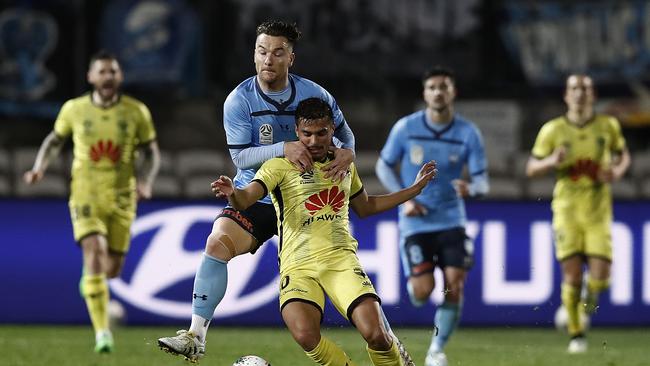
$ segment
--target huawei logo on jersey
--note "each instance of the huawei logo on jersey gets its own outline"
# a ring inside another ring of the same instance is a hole
[[[309,211],[310,215],[313,215],[319,211],[324,207],[328,205],[331,207],[334,212],[337,212],[344,206],[345,192],[339,190],[338,186],[335,186],[330,189],[326,189],[316,194],[311,195],[305,202],[305,208]]]
[[[114,143],[110,140],[100,140],[90,148],[90,156],[91,160],[95,162],[99,162],[103,157],[107,157],[109,159],[114,163],[118,161],[120,157],[120,147]]]
[[[582,175],[589,177],[591,180],[596,181],[598,180],[598,175],[600,168],[598,163],[590,159],[578,159],[569,169],[569,175],[572,181],[577,181]]]

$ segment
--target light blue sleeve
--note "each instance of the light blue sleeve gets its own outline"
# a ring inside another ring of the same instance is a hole
[[[380,156],[388,166],[394,166],[401,161],[405,152],[404,149],[404,143],[407,139],[406,119],[400,119],[393,127],[390,132],[386,142],[380,153]]]
[[[266,146],[252,147],[241,149],[229,149],[232,160],[235,166],[239,169],[253,169],[258,168],[266,161],[276,157],[284,157],[284,142],[278,142],[278,143]]]
[[[477,127],[473,126],[472,134],[470,136],[468,147],[468,171],[471,179],[469,187],[470,196],[485,196],[489,191],[489,182],[487,164],[482,137],[480,132]]]
[[[386,189],[391,192],[395,192],[400,190],[404,188],[401,180],[395,169],[387,164],[384,160],[380,157],[377,161],[375,168],[376,174],[379,179]]]
[[[275,157],[282,157],[284,153],[284,142],[280,142],[272,145],[264,146],[252,146],[252,123],[250,117],[250,109],[245,98],[234,91],[224,101],[223,122],[228,146],[233,163],[239,169],[245,169],[258,168],[266,161]]]
[[[343,148],[350,149],[354,151],[355,145],[355,138],[353,133],[344,119],[342,124],[338,126],[335,130],[334,138],[334,144],[338,147]]]

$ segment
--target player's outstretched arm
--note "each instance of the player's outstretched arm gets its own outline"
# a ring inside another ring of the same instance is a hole
[[[160,151],[156,141],[152,141],[140,147],[143,153],[144,160],[138,175],[136,188],[138,199],[150,199],[152,195],[152,188],[154,180],[158,173],[160,164]]]
[[[58,155],[65,141],[65,140],[52,131],[46,137],[42,143],[37,154],[37,156],[33,166],[30,170],[24,173],[23,179],[28,184],[33,184],[38,182],[42,179],[51,159]]]
[[[434,178],[437,173],[436,165],[435,161],[429,161],[421,168],[412,185],[399,191],[384,195],[378,195],[368,196],[365,191],[360,194],[351,200],[350,204],[357,215],[362,218],[371,215],[382,212],[397,206],[417,196],[428,183]]]
[[[221,198],[226,198],[232,207],[238,210],[242,210],[246,209],[265,196],[265,191],[263,186],[255,180],[242,189],[235,188],[233,181],[227,176],[222,175],[216,180],[211,183],[212,190],[216,197]]]

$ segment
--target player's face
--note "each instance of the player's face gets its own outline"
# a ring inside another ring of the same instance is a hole
[[[423,97],[427,107],[440,112],[448,108],[452,104],[456,94],[453,81],[447,76],[439,75],[441,76],[433,76],[427,79],[424,83]]]
[[[287,80],[289,67],[292,66],[295,56],[290,45],[285,37],[279,36],[272,36],[265,34],[260,34],[256,40],[254,55],[254,62],[259,80],[272,90],[283,89]]]
[[[318,161],[325,159],[328,153],[329,146],[331,145],[332,139],[334,132],[334,125],[331,119],[325,117],[320,119],[308,120],[302,119],[296,127],[296,133],[299,139],[308,149],[312,156],[313,160]]]
[[[93,85],[95,91],[97,91],[100,97],[105,100],[110,100],[116,95],[123,80],[123,76],[119,64],[116,60],[104,59],[99,59],[92,64],[87,76],[88,82]]]
[[[592,107],[595,99],[594,87],[592,79],[588,76],[582,75],[572,75],[567,78],[565,95],[564,99],[570,110],[580,110]]]

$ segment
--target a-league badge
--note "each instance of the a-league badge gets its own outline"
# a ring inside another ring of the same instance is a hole
[[[423,163],[424,155],[423,147],[419,145],[413,145],[410,150],[410,159],[412,164],[416,165],[420,165]]]
[[[273,129],[272,125],[268,124],[264,124],[260,126],[259,131],[259,143],[262,145],[269,145],[273,143]]]

